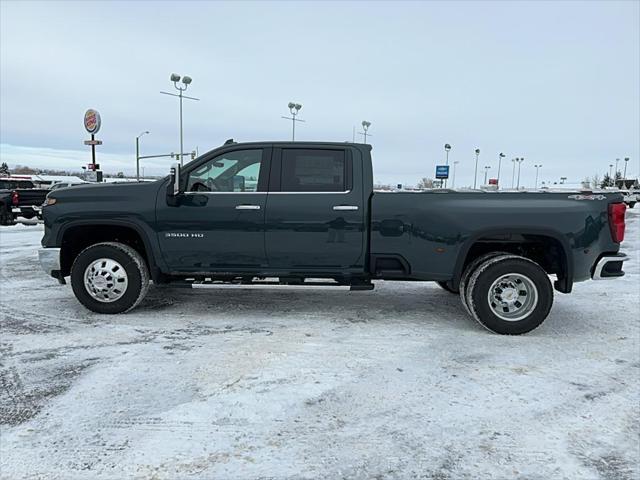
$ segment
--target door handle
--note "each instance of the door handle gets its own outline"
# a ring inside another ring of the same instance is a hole
[[[235,208],[237,210],[260,210],[260,205],[249,205],[243,204],[241,205],[236,205]]]
[[[333,206],[333,210],[336,211],[355,211],[359,209],[359,207],[358,206],[350,205],[335,205],[337,206]]]

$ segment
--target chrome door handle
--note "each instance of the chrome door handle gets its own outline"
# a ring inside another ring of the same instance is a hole
[[[333,210],[336,211],[355,211],[359,209],[359,207],[358,206],[350,205],[335,205],[337,206],[333,206]]]
[[[237,210],[260,210],[260,205],[249,205],[243,204],[241,205],[236,205],[235,208]]]

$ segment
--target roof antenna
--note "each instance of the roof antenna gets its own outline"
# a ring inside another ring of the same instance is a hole
[[[229,138],[231,139],[227,139],[224,143],[224,145],[229,145],[234,144],[236,143],[233,138]]]

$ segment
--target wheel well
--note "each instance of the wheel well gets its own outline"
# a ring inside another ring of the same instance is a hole
[[[465,270],[468,264],[481,255],[496,251],[503,251],[527,258],[537,263],[549,274],[555,274],[558,280],[555,287],[560,291],[567,293],[571,291],[571,283],[568,277],[568,264],[565,249],[559,240],[549,236],[533,234],[511,234],[491,235],[477,239],[469,249],[465,258],[461,273]]]
[[[112,241],[118,242],[129,246],[135,249],[144,259],[149,269],[151,270],[150,262],[146,250],[144,242],[138,232],[134,229],[130,227],[109,225],[85,225],[72,227],[65,231],[61,243],[61,268],[63,276],[69,276],[73,262],[79,253],[86,248],[97,243]]]

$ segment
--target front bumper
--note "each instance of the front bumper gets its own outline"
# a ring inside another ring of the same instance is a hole
[[[60,248],[40,248],[38,252],[39,261],[43,270],[51,276],[57,279],[62,284],[66,283],[62,275],[60,263]]]
[[[629,260],[629,257],[623,253],[619,253],[615,254],[605,255],[600,258],[594,267],[592,274],[592,279],[597,280],[602,280],[613,279],[624,276],[625,272],[622,270],[623,262]]]

